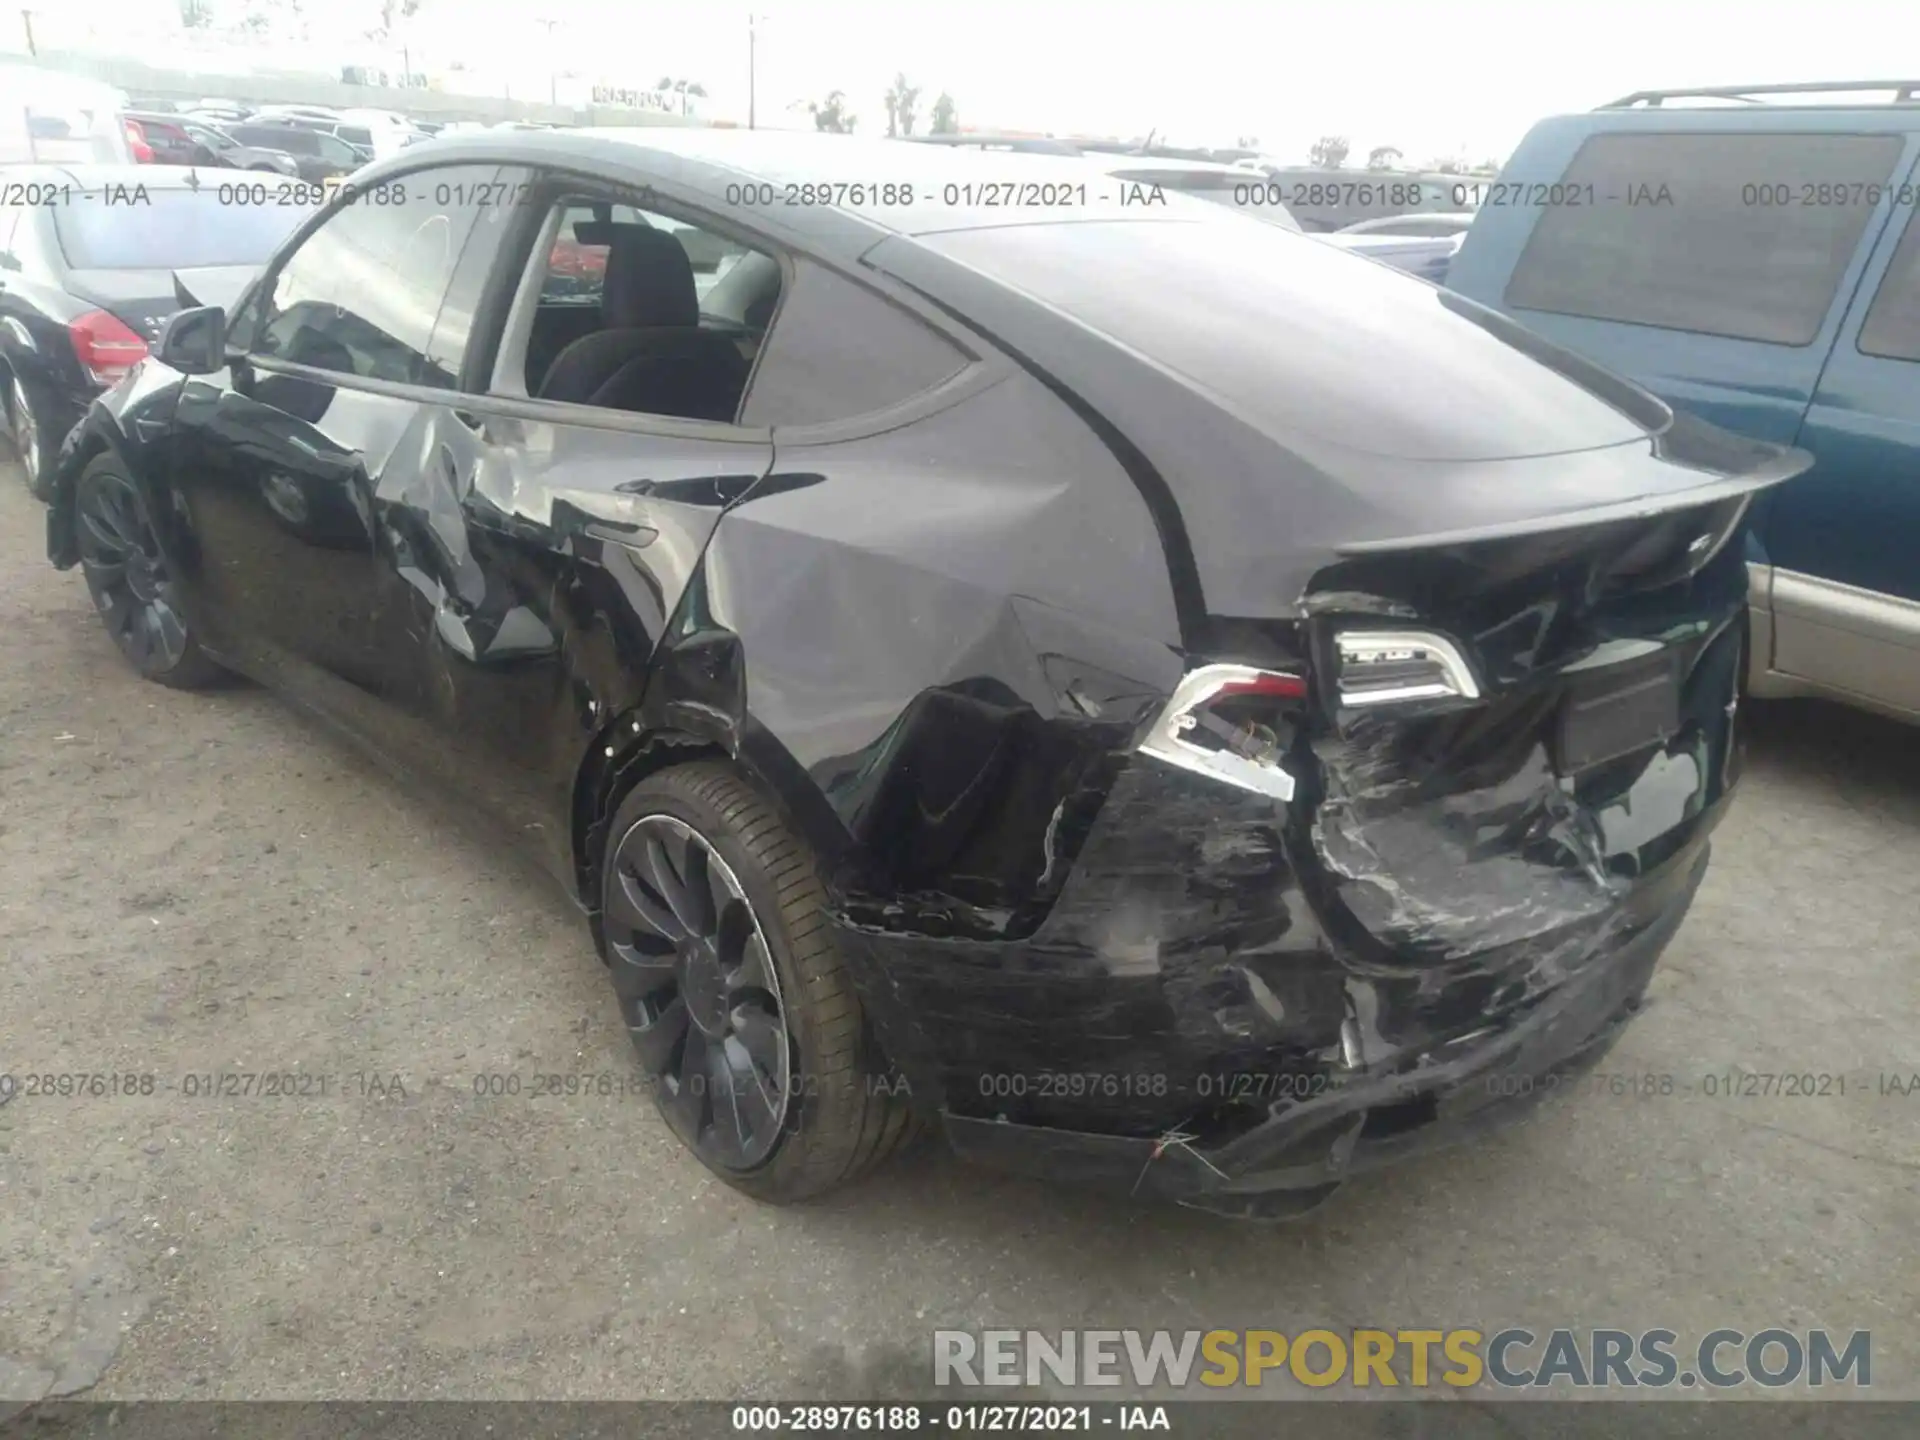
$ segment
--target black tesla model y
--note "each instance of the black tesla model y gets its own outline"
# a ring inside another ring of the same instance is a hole
[[[145,676],[195,686],[231,669],[265,682],[528,837],[586,914],[664,1118],[705,1165],[755,1197],[793,1201],[854,1178],[921,1126],[969,1157],[1247,1217],[1298,1214],[1357,1171],[1506,1119],[1599,1055],[1634,1012],[1700,881],[1731,782],[1745,627],[1744,517],[1753,495],[1803,469],[1806,457],[1708,428],[1465,300],[1218,206],[1106,184],[1075,162],[818,136],[653,130],[485,134],[426,143],[371,169],[295,233],[232,308],[193,307],[67,439],[51,495],[50,558],[81,569],[111,635]]]

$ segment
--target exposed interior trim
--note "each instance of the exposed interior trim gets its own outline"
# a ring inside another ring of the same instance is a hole
[[[1199,667],[1185,675],[1139,748],[1144,753],[1182,769],[1285,802],[1294,798],[1295,778],[1277,762],[1263,763],[1230,752],[1199,747],[1182,738],[1193,725],[1192,714],[1230,687],[1254,685],[1275,677],[1275,673],[1236,665],[1224,664]]]

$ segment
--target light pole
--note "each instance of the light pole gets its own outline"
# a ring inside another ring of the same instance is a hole
[[[553,34],[556,27],[560,22],[556,19],[544,17],[536,20],[537,24],[545,27],[548,35],[548,45],[547,49],[549,64],[550,94],[550,105],[557,108],[557,73],[554,67],[553,42]]]
[[[748,15],[749,41],[749,130],[755,129],[757,116],[756,57],[756,33],[757,17],[751,10]]]

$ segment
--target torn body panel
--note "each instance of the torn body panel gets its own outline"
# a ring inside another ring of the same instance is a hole
[[[908,428],[815,444],[775,440],[778,473],[729,512],[715,534],[678,630],[735,637],[744,678],[739,728],[764,750],[761,771],[785,770],[830,811],[832,836],[808,835],[838,869],[830,881],[842,905],[879,929],[992,936],[1030,932],[1062,883],[1072,852],[1105,791],[1108,769],[1178,682],[1184,666],[1175,607],[1152,521],[1111,456],[1068,410],[1032,380],[1018,374]],[[966,456],[930,467],[929,455]],[[810,483],[773,483],[795,473]]]

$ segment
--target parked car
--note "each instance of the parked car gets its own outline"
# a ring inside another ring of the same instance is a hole
[[[284,151],[257,146],[242,145],[220,127],[200,124],[189,120],[183,122],[189,138],[196,146],[195,154],[204,149],[212,155],[211,164],[217,167],[266,172],[299,178],[302,170],[298,158]]]
[[[921,1118],[964,1155],[1238,1215],[1298,1213],[1357,1171],[1504,1119],[1606,1051],[1687,909],[1729,796],[1746,581],[1738,540],[1747,504],[1806,458],[1693,420],[1479,305],[1204,205],[1005,207],[968,196],[1084,174],[1085,161],[801,134],[650,128],[446,139],[363,172],[404,203],[338,203],[283,247],[239,302],[175,314],[153,359],[96,404],[65,446],[47,517],[51,560],[81,569],[109,631],[141,674],[186,687],[231,668],[262,678],[501,822],[548,866],[591,921],[648,1089],[674,1132],[727,1183],[773,1202],[822,1193],[868,1169]],[[599,305],[550,295],[553,239],[578,212],[610,217]],[[744,251],[702,299],[686,241],[654,217]],[[780,206],[786,185],[826,183],[834,204]]]
[[[338,120],[320,120],[297,117],[289,117],[286,123],[317,133],[334,137],[348,144],[355,150],[361,164],[378,157],[373,132],[366,126]]]
[[[367,154],[336,136],[296,124],[249,121],[228,127],[225,133],[238,143],[259,149],[275,151],[293,156],[300,178],[314,183],[353,172],[366,162]]]
[[[334,131],[355,144],[361,143],[357,131],[364,130],[367,137],[365,143],[374,158],[384,159],[406,147],[428,137],[428,132],[397,112],[378,109],[347,109],[340,114],[342,129]],[[357,133],[342,133],[349,126]]]
[[[1072,143],[1049,138],[1026,135],[1010,135],[987,132],[945,133],[901,137],[915,143],[979,151],[1062,155],[1078,155],[1084,152]]]
[[[131,164],[137,161],[133,139],[124,116],[127,105],[124,93],[111,86],[59,72],[11,62],[0,62],[0,90],[7,102],[0,105],[0,164],[73,163]]]
[[[1249,217],[1299,232],[1303,227],[1276,194],[1276,188],[1252,176],[1243,167],[1219,162],[1122,158],[1100,154],[1095,161],[1105,173],[1132,184],[1150,186],[1219,203]],[[1316,236],[1325,242],[1437,283],[1443,281],[1460,237],[1440,239],[1341,232]]]
[[[1368,235],[1406,237],[1448,238],[1466,233],[1475,218],[1473,212],[1436,212],[1389,216],[1363,221],[1344,227],[1336,233],[1347,235]]]
[[[140,124],[155,157],[154,163],[215,168],[249,169],[291,176],[299,175],[297,161],[285,152],[240,145],[220,129],[186,117],[131,111],[128,118]]]
[[[147,355],[162,320],[179,308],[174,279],[176,272],[200,294],[224,293],[259,266],[311,207],[235,205],[211,182],[190,188],[190,170],[112,166],[33,166],[9,169],[4,197],[16,203],[0,209],[0,379],[8,433],[31,488],[41,496],[60,441],[96,395],[120,380]]]
[[[1812,469],[1757,508],[1751,548],[1754,619],[1752,686],[1755,695],[1814,693],[1920,721],[1920,344],[1920,164],[1920,81],[1891,86],[1818,83],[1643,92],[1593,112],[1542,120],[1488,191],[1447,281],[1458,292],[1508,312],[1551,340],[1577,349],[1677,405],[1757,438],[1800,446],[1816,458]],[[1689,105],[1731,100],[1734,108]]]
[[[147,140],[143,126],[137,121],[129,117],[123,117],[123,127],[126,135],[131,157],[134,163],[143,164],[155,163],[156,157],[152,147]]]
[[[185,109],[181,112],[186,118],[223,127],[246,120],[254,113],[248,106],[203,103]]]
[[[261,121],[288,121],[297,120],[317,122],[323,124],[339,124],[341,119],[340,111],[330,107],[278,103],[259,106],[253,110],[251,117]]]
[[[1217,203],[1249,216],[1297,232],[1302,228],[1284,204],[1271,200],[1264,187],[1234,167],[1213,162],[1122,157],[1104,154],[1091,157],[1104,173],[1129,184],[1152,187]]]
[[[1307,165],[1282,169],[1268,169],[1260,182],[1267,186],[1272,199],[1287,206],[1304,229],[1315,233],[1339,231],[1362,221],[1406,214],[1467,208],[1454,198],[1457,187],[1443,179],[1407,173],[1330,169]]]
[[[125,119],[139,127],[143,141],[149,147],[149,158],[141,162],[175,165],[212,165],[216,163],[212,149],[197,141],[188,134],[183,120],[173,115],[146,111],[128,111]]]
[[[1436,284],[1445,283],[1454,256],[1463,244],[1463,232],[1445,238],[1373,233],[1355,233],[1349,230],[1319,236],[1324,241],[1356,254],[1385,263]]]

